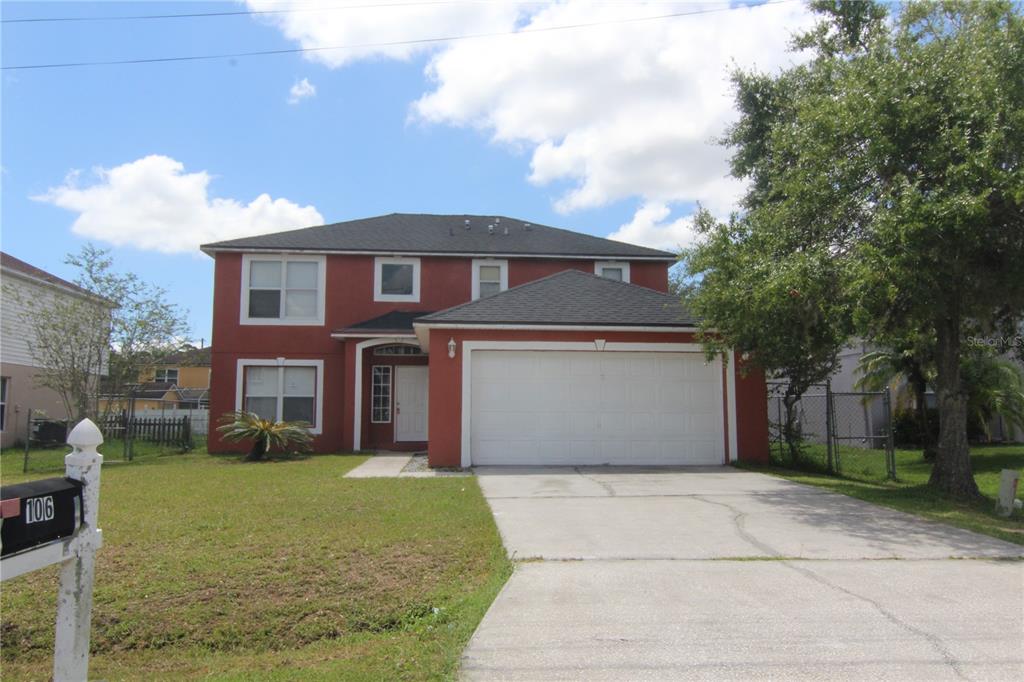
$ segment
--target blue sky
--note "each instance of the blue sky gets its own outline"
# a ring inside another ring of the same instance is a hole
[[[189,310],[193,336],[209,340],[213,260],[180,243],[173,254],[154,250],[154,242],[189,230],[189,214],[147,208],[168,200],[161,178],[116,183],[93,169],[116,169],[157,154],[182,164],[175,177],[205,172],[207,200],[232,199],[240,210],[205,214],[249,220],[243,208],[263,193],[288,205],[266,219],[284,230],[308,206],[329,222],[396,211],[501,214],[661,246],[687,241],[687,217],[698,200],[724,213],[729,192],[721,189],[723,152],[714,148],[709,133],[727,122],[728,104],[674,111],[660,92],[687,85],[687,68],[723,89],[724,67],[716,80],[706,78],[707,67],[682,54],[669,71],[659,71],[665,52],[647,57],[635,47],[644,36],[625,35],[621,46],[591,45],[585,31],[564,32],[558,41],[464,41],[458,50],[444,44],[402,55],[385,50],[341,58],[338,54],[265,56],[190,62],[4,71],[2,85],[2,250],[61,276],[73,276],[62,257],[88,241],[111,248],[116,263],[169,290],[171,299]],[[352,15],[332,10],[318,23],[302,12],[274,17],[231,16],[155,20],[3,24],[3,66],[282,49],[323,44],[382,42],[492,27],[511,20],[510,30],[533,22],[566,23],[607,10],[583,5],[575,15],[545,15],[536,2],[510,17],[450,15],[429,23],[390,7],[387,28],[353,26]],[[233,11],[248,7],[234,3],[3,3],[3,18],[152,14]],[[681,41],[663,32],[710,28],[720,32],[733,25],[727,13],[630,25],[663,36],[668,48]],[[601,74],[617,51],[641,65],[604,83]],[[290,89],[306,78],[316,94],[290,103]],[[759,65],[778,61],[784,35],[772,41]],[[663,2],[645,10],[614,9],[641,17],[667,11]],[[629,110],[618,95],[635,81],[642,74]],[[558,58],[569,41],[579,41],[560,74]],[[678,96],[702,98],[696,86]],[[431,93],[438,95],[425,106],[415,105]],[[518,74],[508,60],[524,59]],[[664,146],[653,131],[664,125]],[[793,22],[792,8],[779,25]],[[677,143],[678,154],[663,151]]]

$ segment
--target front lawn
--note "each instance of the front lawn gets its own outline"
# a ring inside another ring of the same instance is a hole
[[[1024,544],[1024,514],[1018,511],[1009,518],[997,517],[994,512],[1001,469],[1024,470],[1024,445],[1005,445],[1001,446],[976,446],[971,448],[973,469],[977,483],[985,499],[981,502],[969,505],[953,502],[934,493],[926,486],[932,465],[924,460],[920,451],[895,450],[897,481],[886,481],[885,461],[882,452],[842,446],[840,454],[842,476],[836,477],[794,470],[775,465],[767,467],[745,467],[785,477],[798,482],[819,486],[866,501],[922,516],[1019,544]],[[824,462],[824,446],[810,446],[810,457]]]
[[[99,554],[93,620],[90,678],[102,679],[433,679],[453,677],[463,647],[511,570],[492,518],[474,478],[398,479],[343,479],[344,473],[365,459],[357,456],[316,456],[295,460],[245,464],[235,457],[188,454],[104,468],[100,515],[105,543]],[[50,672],[57,571],[55,566],[2,584],[2,659],[4,679],[46,679]],[[10,472],[5,460],[4,484],[27,478]]]

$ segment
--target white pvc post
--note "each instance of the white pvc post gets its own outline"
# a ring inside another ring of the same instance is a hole
[[[1019,472],[1015,470],[1003,469],[1001,474],[999,494],[997,499],[996,512],[1001,516],[1008,517],[1013,513],[1020,476]]]
[[[74,449],[65,459],[67,477],[81,481],[83,485],[82,523],[75,539],[73,557],[63,562],[61,568],[57,607],[54,660],[54,682],[85,682],[88,677],[88,660],[90,641],[91,615],[96,550],[100,547],[101,535],[97,526],[99,501],[100,473],[103,458],[96,449],[104,441],[101,432],[91,420],[85,419],[74,428],[68,437],[68,442]]]

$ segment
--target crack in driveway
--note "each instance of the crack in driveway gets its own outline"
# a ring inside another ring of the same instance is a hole
[[[803,565],[796,565],[792,561],[780,558],[779,563],[788,568],[819,584],[852,597],[871,606],[882,616],[895,625],[925,640],[942,658],[944,663],[961,679],[969,679],[964,673],[956,658],[941,639],[935,635],[902,620],[877,601],[836,584],[830,581]],[[732,522],[739,536],[750,545],[773,557],[781,557],[781,553],[769,545],[759,540],[745,528],[744,523],[747,514],[731,505],[720,501],[709,500],[699,495],[693,495],[695,499],[728,509],[732,514]]]
[[[578,467],[573,467],[573,471],[578,475],[597,484],[607,492],[610,497],[616,497],[616,492],[612,485],[600,480],[596,477],[585,473]]]

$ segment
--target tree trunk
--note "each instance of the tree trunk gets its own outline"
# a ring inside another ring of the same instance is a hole
[[[978,498],[980,494],[972,473],[967,436],[967,396],[962,384],[960,363],[961,341],[960,319],[954,316],[942,320],[936,326],[937,336],[936,353],[937,367],[936,384],[940,429],[935,458],[929,482],[930,486],[947,495],[963,499]]]
[[[254,440],[253,446],[247,458],[248,461],[261,461],[266,453],[267,451],[267,440],[263,437],[259,437]]]

